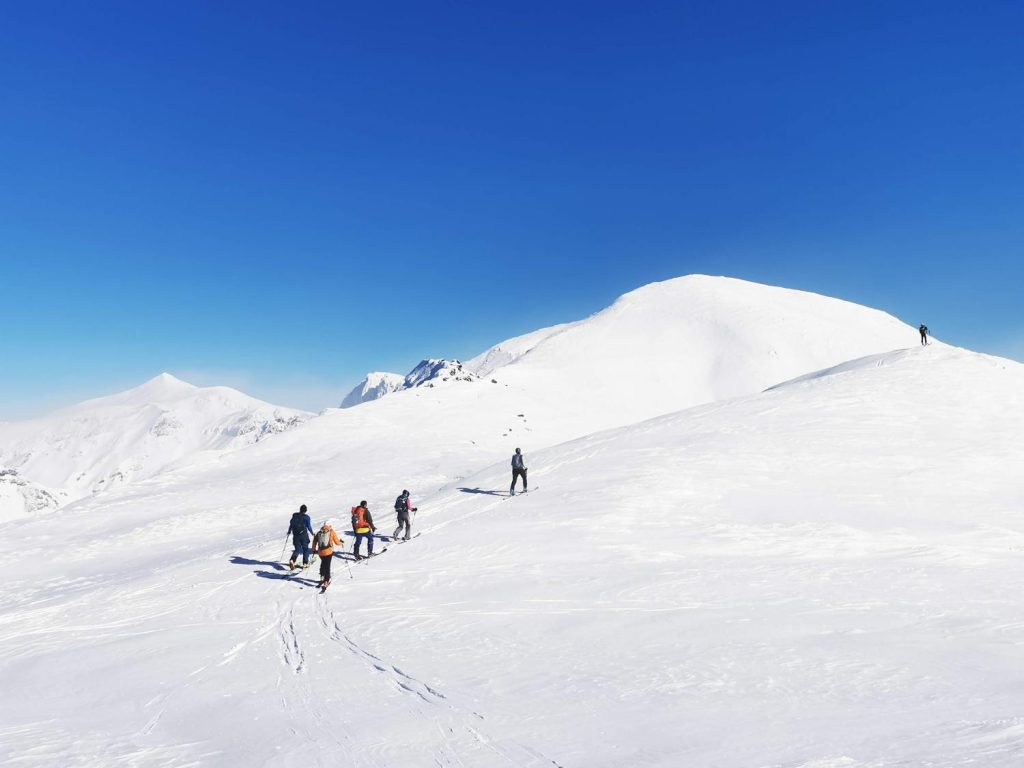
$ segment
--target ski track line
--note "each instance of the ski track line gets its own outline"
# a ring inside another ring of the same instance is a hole
[[[361,647],[351,636],[346,633],[332,611],[327,607],[325,597],[317,596],[317,608],[321,626],[329,639],[340,644],[379,674],[384,676],[401,691],[428,705],[444,707],[458,716],[482,722],[486,720],[485,716],[474,710],[452,703],[446,694],[408,673],[397,665],[384,660]],[[531,758],[529,763],[524,763],[496,744],[495,740],[485,735],[477,726],[463,725],[466,731],[473,739],[506,763],[521,768],[525,768],[539,760],[545,764],[562,768],[558,762],[548,757],[538,750],[513,741],[516,747]],[[456,754],[446,754],[441,756],[454,759],[455,763],[442,763],[440,758],[434,758],[438,765],[463,765],[463,761]],[[455,733],[449,729],[450,734],[445,734],[442,727],[443,741]]]
[[[457,711],[457,708],[450,704],[444,694],[410,675],[399,668],[366,651],[345,633],[322,597],[317,598],[317,607],[321,626],[330,640],[344,644],[351,653],[365,662],[378,672],[390,678],[391,682],[402,691],[415,696],[424,702],[433,705],[445,705]],[[472,711],[472,715],[481,720],[485,718]]]
[[[303,673],[305,666],[305,660],[304,653],[299,644],[294,625],[294,605],[289,605],[287,609],[282,612],[278,625],[278,638],[280,651],[283,662],[296,674]]]

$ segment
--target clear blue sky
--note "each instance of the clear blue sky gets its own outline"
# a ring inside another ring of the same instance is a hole
[[[780,2],[515,2],[308,3],[2,3],[0,18],[0,419],[34,415],[55,405],[127,388],[166,369],[199,384],[228,383],[271,401],[315,409],[336,403],[367,369],[406,371],[423,356],[469,357],[505,337],[586,315],[640,284],[693,272],[728,275],[825,293],[885,309],[914,325],[924,320],[945,341],[1024,359],[1020,292],[1024,284],[1024,6],[1016,2]]]

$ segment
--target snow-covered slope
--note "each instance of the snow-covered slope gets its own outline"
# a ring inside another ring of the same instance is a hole
[[[52,765],[653,766],[852,768],[906,765],[1018,766],[1024,757],[1017,675],[1024,657],[1024,609],[1013,590],[1024,545],[1024,496],[1017,472],[1024,457],[1024,366],[939,345],[898,352],[751,396],[685,411],[527,453],[532,492],[506,499],[507,456],[434,490],[444,479],[488,452],[445,436],[486,430],[491,416],[475,408],[469,393],[509,390],[491,384],[403,392],[362,408],[329,413],[271,441],[137,483],[115,496],[94,496],[57,515],[64,545],[55,561],[19,556],[53,548],[53,523],[19,523],[19,548],[0,552],[7,578],[0,590],[0,762]],[[316,518],[341,519],[359,497],[369,498],[381,533],[391,531],[390,501],[404,485],[413,491],[420,537],[347,571],[339,556],[331,589],[320,597],[303,576],[287,579],[279,564],[288,514],[303,501]],[[398,427],[391,418],[414,403],[426,414],[413,428]],[[442,396],[460,399],[431,432]],[[339,446],[329,458],[318,455],[329,433]]]
[[[273,406],[226,387],[198,388],[167,374],[162,374],[136,388],[107,397],[90,400],[35,420],[0,424],[0,468],[16,469],[19,477],[55,490],[61,503],[150,476],[201,451],[223,451],[253,444],[267,436],[295,427],[310,415],[303,412]]]
[[[866,355],[912,346],[919,338],[916,330],[884,312],[825,296],[729,278],[692,275],[642,287],[619,298],[614,304],[586,319],[540,330],[499,343],[466,363],[462,369],[477,374],[482,385],[493,379],[521,394],[522,407],[558,420],[580,422],[582,429],[562,438],[629,423],[691,406],[760,391],[782,381]],[[413,374],[387,395],[417,385]]]
[[[619,298],[612,306],[584,320],[504,342],[466,364],[514,387],[526,389],[557,411],[569,406],[596,416],[593,426],[616,426],[695,405],[756,392],[787,379],[869,354],[909,347],[918,341],[917,331],[886,313],[826,296],[728,278],[693,275],[641,287]],[[502,366],[495,364],[504,357],[509,361]]]
[[[545,328],[504,341],[492,347],[466,363],[466,368],[475,372],[482,377],[488,376],[496,370],[517,360],[549,337],[563,332],[580,323],[561,324]]]

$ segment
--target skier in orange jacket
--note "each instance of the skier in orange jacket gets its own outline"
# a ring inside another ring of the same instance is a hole
[[[320,558],[320,580],[318,584],[322,591],[326,590],[331,580],[331,565],[334,553],[333,546],[343,546],[343,542],[329,523],[325,521],[314,539],[314,547]]]

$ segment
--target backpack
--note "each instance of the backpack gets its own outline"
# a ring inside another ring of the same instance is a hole
[[[315,544],[315,549],[318,551],[329,549],[331,548],[331,529],[322,528],[316,535]]]
[[[406,512],[407,508],[406,497],[403,495],[399,495],[395,502],[394,508],[396,512],[400,514]]]
[[[291,519],[290,528],[292,535],[296,536],[300,536],[304,535],[306,529],[305,528],[303,517],[305,517],[300,513],[294,513]]]
[[[365,518],[366,511],[362,506],[352,508],[352,523],[353,531],[357,533],[360,528],[368,528],[370,527]]]

